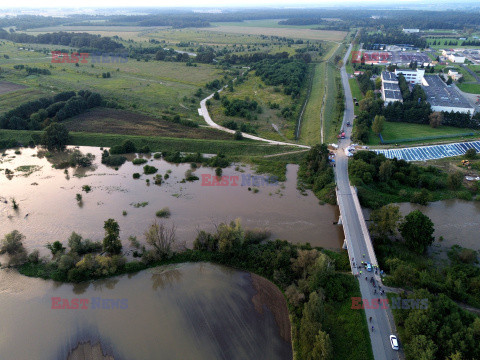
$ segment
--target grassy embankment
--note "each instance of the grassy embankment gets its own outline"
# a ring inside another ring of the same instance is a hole
[[[253,155],[266,155],[298,150],[298,148],[285,146],[271,145],[254,141],[244,140],[240,141],[228,140],[187,139],[167,137],[138,136],[92,133],[80,133],[70,132],[71,138],[68,145],[85,146],[108,147],[120,144],[125,140],[130,139],[135,143],[137,147],[148,145],[153,152],[160,151],[177,151],[197,153],[196,152],[211,154],[220,152],[230,156]],[[19,142],[25,145],[29,142],[33,133],[41,134],[41,131],[5,130],[0,130],[0,140],[15,139]]]
[[[310,95],[303,115],[300,136],[300,141],[306,144],[311,145],[317,144],[321,142],[321,135],[323,131],[323,142],[334,142],[337,131],[339,130],[338,117],[336,106],[336,98],[337,84],[339,83],[338,70],[332,62],[336,55],[341,55],[344,49],[343,45],[330,44],[330,48],[324,57],[327,60],[313,65],[313,81]]]

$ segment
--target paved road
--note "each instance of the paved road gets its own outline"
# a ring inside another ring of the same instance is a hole
[[[353,122],[354,109],[352,96],[345,67],[344,65],[341,70],[342,83],[344,88],[346,105],[343,122],[343,127],[346,131],[346,139],[340,140],[337,153],[335,170],[339,203],[341,207],[342,224],[348,241],[350,258],[354,258],[356,264],[366,260],[376,265],[376,260],[365,223],[358,202],[354,188],[350,186],[348,176],[348,159],[343,149],[350,144],[350,140],[352,128],[345,125],[347,121]],[[389,334],[396,334],[391,310],[379,308],[379,309],[365,309],[367,320],[372,316],[372,322],[369,327],[374,326],[374,332],[370,331],[373,354],[376,360],[386,360],[399,359],[399,352],[392,349],[389,340]],[[361,294],[363,299],[386,298],[378,295],[378,285],[376,295],[374,289],[370,282],[365,279],[368,274],[369,280],[374,272],[366,272],[364,268],[359,278]],[[352,46],[350,45],[343,62],[345,65],[348,59]],[[353,268],[353,273],[358,275],[359,269]],[[379,283],[378,276],[375,283]]]

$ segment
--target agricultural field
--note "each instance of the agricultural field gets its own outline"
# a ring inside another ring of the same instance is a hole
[[[154,118],[150,116],[140,114],[122,110],[97,107],[77,116],[68,119],[63,122],[69,131],[95,133],[106,133],[128,135],[155,136],[170,136],[182,138],[211,139],[227,140],[232,139],[231,135],[227,133],[212,129],[187,127],[170,121]]]
[[[241,27],[237,25],[231,26],[227,24],[215,27],[205,28],[205,31],[234,34],[262,35],[286,37],[297,39],[318,40],[332,41],[341,42],[348,33],[343,31],[323,30],[314,30],[307,28],[285,28],[252,26],[246,27]]]

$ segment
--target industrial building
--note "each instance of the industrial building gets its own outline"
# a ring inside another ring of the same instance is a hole
[[[437,75],[428,75],[423,78],[422,86],[427,96],[427,100],[431,105],[432,111],[437,111],[469,113],[473,115],[475,110],[473,106],[457,91],[455,87],[448,85]]]
[[[415,70],[409,69],[396,69],[394,74],[398,77],[399,74],[402,74],[405,78],[408,84],[422,84],[422,81],[424,77],[425,71],[424,69],[413,69]]]
[[[397,101],[403,102],[402,94],[399,87],[398,82],[397,76],[393,72],[383,71],[381,75],[382,83],[381,91],[382,97],[386,105],[389,103]]]

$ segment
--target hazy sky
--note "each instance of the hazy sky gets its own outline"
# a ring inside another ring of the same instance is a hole
[[[0,4],[0,8],[16,8],[20,7],[31,8],[62,8],[108,7],[205,7],[220,7],[239,6],[243,7],[264,6],[283,6],[300,7],[301,5],[314,6],[331,6],[348,5],[365,6],[366,4],[387,5],[384,0],[369,0],[365,1],[339,0],[335,1],[329,0],[252,0],[178,0],[171,1],[165,0],[78,0],[74,2],[57,0],[49,2],[42,0],[15,0],[4,4]],[[405,4],[418,3],[418,0],[396,0],[394,5]],[[421,1],[424,3],[435,2],[435,0]]]

